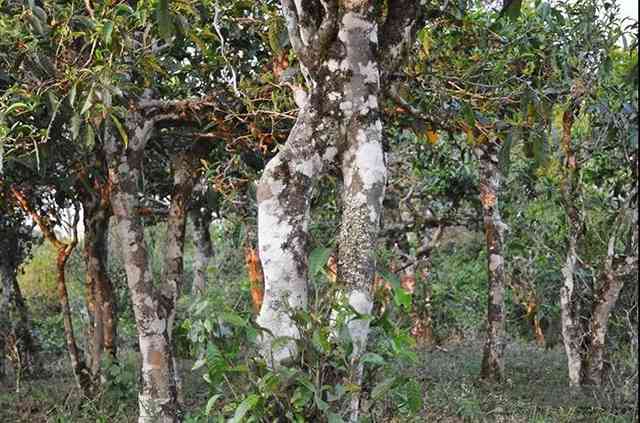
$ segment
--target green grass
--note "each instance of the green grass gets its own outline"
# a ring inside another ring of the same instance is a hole
[[[632,422],[637,409],[635,397],[638,391],[623,393],[629,382],[621,378],[613,377],[600,389],[575,391],[569,389],[564,352],[559,348],[547,351],[531,344],[513,343],[506,348],[506,375],[504,383],[491,384],[479,379],[482,345],[478,342],[471,342],[448,347],[447,351],[437,350],[422,353],[423,365],[415,370],[426,389],[423,421],[465,422]]]
[[[613,365],[605,385],[597,390],[573,391],[568,388],[565,358],[563,349],[543,350],[532,344],[515,341],[508,345],[506,352],[506,380],[499,384],[489,384],[479,379],[482,343],[475,341],[447,345],[442,349],[419,351],[419,365],[404,370],[425,388],[425,408],[415,422],[509,422],[559,423],[580,422],[609,423],[634,422],[636,413],[637,373],[636,362],[628,357],[628,353],[621,349],[612,355]],[[92,401],[82,397],[75,386],[67,365],[67,355],[46,357],[47,365],[39,378],[23,381],[21,393],[16,393],[13,385],[0,384],[0,422],[58,423],[135,422],[137,410],[138,353],[130,352],[122,355],[120,371],[114,376],[114,382]],[[187,413],[196,416],[207,402],[207,388],[200,374],[190,372],[192,361],[181,361],[185,391],[184,395]],[[390,417],[383,412],[377,413],[373,411],[369,422],[406,422],[404,417]],[[373,409],[383,409],[384,403],[373,405]]]

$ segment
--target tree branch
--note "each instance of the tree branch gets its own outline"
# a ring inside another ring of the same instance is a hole
[[[380,51],[379,57],[382,64],[382,69],[384,73],[389,74],[397,70],[406,57],[415,39],[419,14],[420,2],[415,0],[389,0],[388,5],[388,16],[381,28]]]

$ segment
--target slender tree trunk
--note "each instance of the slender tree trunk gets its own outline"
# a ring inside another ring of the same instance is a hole
[[[152,276],[141,217],[136,212],[138,205],[138,182],[141,177],[142,161],[145,146],[154,128],[154,121],[145,119],[136,109],[129,111],[127,122],[129,141],[127,147],[121,151],[122,143],[113,136],[107,137],[105,148],[108,161],[109,177],[112,182],[111,201],[122,252],[137,328],[139,345],[142,358],[141,381],[139,396],[139,423],[171,423],[181,421],[181,414],[178,398],[170,324],[175,306],[173,290],[177,292],[177,286],[168,287],[168,296],[156,289]]]
[[[211,211],[195,207],[190,213],[194,229],[194,241],[196,249],[194,260],[194,276],[192,288],[192,292],[197,295],[203,294],[207,287],[208,267],[213,257],[213,248],[211,240],[210,228],[211,222]]]
[[[632,253],[622,259],[620,263],[615,264],[616,258],[615,248],[620,229],[628,223],[632,231],[637,231],[637,224],[635,227],[632,221],[637,220],[637,208],[632,207],[633,202],[637,195],[637,187],[629,192],[627,199],[619,211],[612,228],[610,237],[608,241],[607,256],[604,263],[602,274],[602,283],[596,294],[592,307],[591,317],[588,326],[588,342],[583,361],[583,378],[582,383],[599,386],[602,382],[604,363],[606,337],[608,330],[608,322],[611,311],[617,300],[624,283],[624,277],[635,272],[637,275],[638,265],[637,242],[633,248],[634,240],[631,240]]]
[[[20,230],[17,226],[11,226],[9,231],[1,234],[0,247],[3,253],[0,259],[0,274],[2,294],[0,301],[0,359],[3,375],[6,367],[5,358],[8,355],[13,363],[16,375],[19,377],[24,374],[28,374],[33,371],[32,367],[35,361],[36,352],[35,343],[31,333],[31,327],[28,310],[17,282],[16,273],[20,261],[19,254],[20,248],[19,241],[16,236],[16,232]]]
[[[64,332],[72,369],[77,383],[85,394],[90,394],[92,386],[91,378],[84,359],[83,354],[78,347],[75,337],[73,326],[72,315],[67,292],[65,271],[67,262],[76,244],[77,243],[73,242],[72,243],[59,247],[56,261],[57,275],[57,289],[63,317]]]
[[[501,219],[498,202],[502,180],[502,176],[498,161],[499,143],[495,140],[488,141],[474,149],[479,161],[480,189],[480,198],[483,209],[484,227],[487,252],[488,290],[487,337],[484,348],[481,372],[481,377],[493,380],[502,380],[504,373],[505,323],[504,300],[505,290],[503,245],[505,226]]]
[[[173,189],[167,222],[167,245],[164,262],[162,292],[162,297],[169,301],[171,306],[167,308],[169,312],[166,330],[174,350],[172,357],[178,400],[182,403],[182,391],[181,380],[177,364],[172,331],[176,316],[176,304],[184,283],[184,266],[183,259],[185,232],[187,215],[187,207],[195,182],[195,176],[192,170],[196,167],[193,159],[187,153],[181,153],[173,160]]]
[[[116,347],[115,343],[116,331],[115,302],[112,284],[107,271],[109,211],[108,192],[99,192],[83,203],[85,236],[84,241],[84,253],[86,265],[86,280],[85,295],[90,318],[90,322],[88,331],[90,366],[93,378],[98,378],[103,352],[115,360],[116,356]]]
[[[47,240],[53,245],[57,252],[56,262],[57,276],[57,287],[59,299],[62,311],[65,337],[72,367],[76,382],[86,395],[92,395],[92,385],[90,376],[84,358],[77,345],[74,332],[66,285],[66,279],[65,270],[67,261],[78,242],[77,231],[77,227],[79,216],[79,211],[76,206],[73,225],[73,236],[71,240],[65,243],[60,240],[56,234],[54,229],[47,217],[42,215],[32,208],[27,197],[14,186],[11,186],[11,192],[18,205],[34,220]]]
[[[580,307],[577,295],[575,276],[578,253],[578,244],[582,231],[582,222],[577,205],[577,160],[572,145],[572,138],[571,134],[574,120],[574,112],[571,106],[563,115],[562,147],[564,154],[564,172],[561,184],[561,193],[567,218],[568,234],[568,242],[566,258],[562,273],[564,278],[560,293],[561,318],[563,342],[568,361],[568,369],[570,386],[580,386],[582,374],[582,359],[581,355],[582,331],[579,319],[580,313]]]

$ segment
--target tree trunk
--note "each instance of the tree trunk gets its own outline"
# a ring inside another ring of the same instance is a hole
[[[57,290],[62,312],[65,338],[73,372],[78,386],[86,395],[90,395],[92,386],[90,375],[85,363],[83,355],[77,345],[74,332],[71,310],[68,297],[65,272],[66,264],[76,244],[77,243],[73,242],[67,245],[57,247],[58,252],[56,261],[57,275]]]
[[[502,180],[502,175],[498,162],[499,143],[495,140],[487,141],[474,149],[479,161],[480,191],[480,198],[483,209],[483,214],[485,237],[487,251],[488,289],[487,336],[484,348],[481,372],[481,378],[499,381],[503,379],[504,373],[505,323],[504,302],[505,288],[503,247],[505,226],[501,219],[498,202]]]
[[[612,227],[607,249],[607,254],[604,264],[602,274],[603,282],[598,290],[593,303],[591,317],[588,328],[588,342],[583,361],[583,378],[582,383],[599,386],[602,382],[604,364],[605,346],[609,317],[624,284],[624,277],[635,272],[637,274],[638,267],[637,242],[634,246],[633,235],[629,246],[633,255],[626,256],[619,264],[615,264],[616,257],[615,248],[620,229],[624,226],[629,226],[631,231],[637,231],[637,207],[632,207],[632,203],[637,196],[637,187],[628,194],[627,199],[620,209]]]
[[[577,160],[572,145],[571,133],[574,120],[574,112],[572,106],[563,115],[562,147],[564,154],[564,172],[561,183],[561,193],[567,218],[568,234],[568,242],[566,259],[562,272],[564,278],[560,293],[562,336],[568,362],[569,384],[574,387],[581,385],[582,365],[581,349],[582,337],[582,330],[579,319],[580,313],[579,301],[577,297],[575,276],[576,270],[578,242],[582,232],[582,222],[577,205]]]
[[[109,211],[108,192],[98,192],[83,202],[85,236],[84,241],[84,253],[86,265],[86,280],[85,295],[90,321],[88,331],[90,367],[94,380],[99,375],[103,351],[112,359],[116,359],[116,347],[115,343],[116,331],[115,301],[112,284],[107,270]]]
[[[258,185],[257,197],[258,203],[258,227],[259,253],[263,268],[265,284],[263,303],[259,314],[256,320],[259,325],[271,331],[271,335],[262,337],[261,342],[262,355],[272,365],[276,365],[293,357],[296,353],[295,342],[291,341],[277,348],[272,348],[272,337],[290,337],[296,340],[299,336],[298,330],[290,316],[291,310],[307,308],[307,233],[312,184],[312,180],[317,178],[323,166],[322,156],[315,151],[319,148],[320,140],[311,138],[322,131],[323,121],[317,119],[312,110],[312,104],[310,100],[301,111],[285,145],[266,167]]]
[[[19,247],[15,233],[5,233],[0,241],[3,253],[0,259],[0,277],[2,284],[2,296],[0,300],[0,361],[4,377],[5,365],[4,358],[8,355],[13,363],[16,375],[19,379],[23,374],[31,374],[36,352],[35,343],[31,333],[31,327],[28,310],[17,282],[16,274],[19,261],[18,255]],[[14,225],[10,230],[20,230]]]
[[[338,164],[342,172],[344,187],[342,197],[344,206],[338,244],[338,282],[346,287],[346,299],[356,312],[365,316],[371,313],[372,303],[371,289],[375,271],[375,247],[386,178],[386,170],[382,145],[382,125],[379,107],[382,97],[382,85],[387,83],[387,77],[395,72],[413,41],[418,5],[415,1],[391,0],[381,13],[368,2],[305,1],[281,0],[291,44],[301,63],[309,91],[285,146],[267,166],[258,186],[258,215],[259,253],[263,266],[265,281],[264,301],[256,322],[270,331],[272,335],[262,337],[262,353],[271,365],[277,365],[296,357],[295,341],[300,334],[290,316],[291,310],[307,308],[307,251],[309,212],[313,185],[330,165]],[[362,380],[362,365],[359,360],[365,351],[370,319],[353,317],[347,324],[353,345],[349,375],[350,383],[360,387]],[[352,395],[350,421],[358,421],[359,391]],[[271,336],[292,338],[291,342],[273,349]]]
[[[192,293],[196,295],[202,295],[205,291],[207,287],[208,267],[213,257],[213,248],[211,240],[210,227],[212,219],[210,210],[195,207],[190,213],[194,229],[194,241],[196,250],[194,260],[194,276],[192,288]]]
[[[192,170],[196,167],[194,161],[187,153],[179,153],[173,162],[173,189],[167,222],[167,245],[164,262],[162,292],[162,296],[171,306],[165,306],[168,312],[167,325],[166,331],[173,349],[172,358],[178,401],[182,402],[182,387],[175,354],[175,346],[173,342],[172,331],[175,320],[177,301],[184,283],[184,270],[183,255],[188,202],[195,184],[195,176]]]
[[[79,210],[77,206],[74,211],[74,221],[72,226],[73,236],[71,240],[65,243],[60,240],[55,232],[54,228],[47,217],[41,214],[32,207],[27,197],[13,185],[11,192],[18,205],[34,220],[47,240],[53,245],[57,252],[56,262],[57,276],[57,290],[62,311],[65,337],[72,367],[76,381],[80,389],[87,395],[92,395],[92,385],[90,376],[83,357],[77,345],[74,332],[66,285],[65,267],[68,259],[78,242],[77,231],[77,226],[79,218]]]
[[[140,216],[135,212],[138,205],[138,183],[141,177],[142,160],[145,146],[154,128],[154,122],[145,118],[135,109],[129,111],[127,122],[129,137],[128,145],[121,152],[122,142],[114,136],[107,137],[105,148],[108,161],[109,177],[112,182],[111,201],[122,252],[137,328],[139,345],[142,358],[141,381],[139,396],[139,423],[172,423],[181,421],[181,414],[178,399],[170,325],[175,305],[173,301],[174,294],[170,292],[168,297],[154,287],[144,235],[144,229]],[[169,286],[167,291],[177,291],[177,286]]]

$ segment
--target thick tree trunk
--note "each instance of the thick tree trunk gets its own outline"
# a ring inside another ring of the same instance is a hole
[[[502,380],[504,373],[505,323],[504,300],[505,290],[503,245],[505,226],[501,219],[498,202],[502,180],[502,176],[498,161],[499,143],[495,140],[487,140],[486,143],[480,145],[474,150],[479,162],[480,190],[480,198],[483,210],[484,229],[487,252],[488,290],[487,337],[484,348],[481,372],[481,377],[493,380]]]
[[[194,230],[194,241],[196,250],[195,253],[193,269],[194,271],[194,276],[192,288],[192,293],[196,295],[202,295],[205,291],[207,287],[208,267],[213,257],[213,248],[211,239],[210,228],[212,219],[210,210],[199,208],[195,208],[190,212]]]
[[[262,354],[272,365],[276,365],[293,357],[296,353],[294,340],[274,349],[271,345],[273,338],[288,337],[295,339],[299,338],[299,331],[290,316],[292,310],[307,308],[307,233],[312,184],[313,179],[317,178],[323,167],[322,156],[317,152],[322,141],[313,137],[324,130],[328,130],[312,111],[311,100],[300,112],[296,123],[290,134],[286,144],[280,151],[267,165],[258,185],[257,197],[258,203],[258,228],[259,252],[263,268],[265,283],[263,303],[256,321],[261,326],[269,330],[272,334],[263,336],[261,343]]]
[[[377,110],[373,108],[370,113],[368,125],[361,126],[353,124],[355,139],[351,141],[351,147],[344,153],[342,170],[344,179],[343,210],[341,229],[338,240],[338,280],[346,282],[348,303],[358,313],[366,317],[359,319],[354,317],[348,322],[348,326],[353,346],[351,358],[351,383],[361,386],[363,366],[359,361],[365,351],[369,328],[369,319],[373,306],[371,287],[375,272],[375,255],[377,235],[382,208],[386,178],[386,171],[382,146],[382,124],[377,118]],[[359,395],[353,395],[351,406],[351,421],[357,421],[359,406]],[[373,28],[364,28],[362,38],[366,37]],[[353,48],[364,48],[361,44],[354,42]],[[353,87],[356,94],[360,87]],[[363,109],[358,114],[365,114]],[[376,94],[368,94],[372,97]],[[364,89],[364,78],[362,84]]]
[[[313,184],[329,166],[338,162],[344,182],[342,223],[338,241],[338,283],[345,285],[347,302],[361,315],[370,315],[373,305],[371,291],[375,270],[375,248],[386,179],[386,170],[382,145],[382,123],[380,119],[381,85],[386,83],[386,77],[396,71],[413,39],[418,2],[399,0],[389,2],[382,13],[369,2],[306,1],[282,0],[282,9],[285,16],[291,44],[302,64],[309,91],[285,146],[267,166],[258,186],[258,212],[259,252],[263,267],[265,280],[264,300],[257,322],[272,333],[262,338],[262,353],[271,365],[281,364],[296,355],[295,341],[300,334],[290,316],[291,310],[307,308],[307,247],[309,212]],[[358,318],[354,315],[347,323],[353,344],[349,377],[351,385],[360,386],[362,377],[361,357],[365,350],[369,328],[369,318]],[[352,395],[350,421],[358,421],[359,391]],[[272,347],[272,336],[293,338],[291,342],[277,348]]]
[[[139,345],[142,358],[141,381],[139,396],[139,423],[172,423],[181,421],[181,412],[179,406],[170,326],[175,306],[172,293],[167,297],[154,287],[144,235],[144,229],[140,216],[135,212],[138,205],[138,183],[141,177],[142,158],[145,146],[154,128],[154,121],[145,121],[137,110],[130,110],[127,121],[129,132],[129,142],[124,151],[120,151],[122,146],[121,141],[112,136],[107,138],[106,149],[110,179],[113,184],[111,199],[117,230],[121,243],[121,247],[137,328]],[[170,286],[169,291],[178,289]]]

